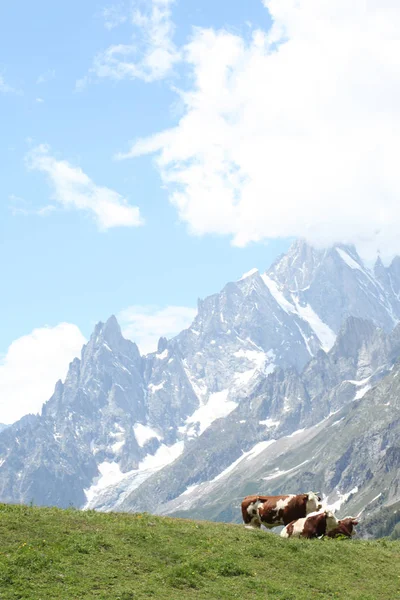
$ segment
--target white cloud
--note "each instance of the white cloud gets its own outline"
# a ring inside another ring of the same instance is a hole
[[[10,93],[20,93],[20,92],[12,87],[8,84],[7,84],[2,75],[0,75],[0,93],[5,93],[3,94]]]
[[[263,0],[274,22],[270,31],[253,30],[251,41],[223,30],[196,29],[190,42],[182,51],[191,72],[185,91],[179,92],[185,111],[176,127],[136,142],[128,153],[120,154],[119,158],[155,153],[163,182],[169,187],[171,201],[194,234],[218,233],[231,235],[234,244],[241,246],[267,238],[303,236],[315,244],[330,244],[338,241],[354,243],[367,259],[379,249],[386,259],[400,251],[400,171],[397,164],[400,148],[400,4],[394,0],[334,0]]]
[[[163,308],[155,306],[132,306],[120,312],[118,318],[125,337],[135,342],[139,347],[142,355],[156,350],[158,341],[160,337],[165,337],[169,338],[177,334],[184,329],[189,327],[195,316],[197,311],[192,308],[180,306],[170,306]]]
[[[138,208],[130,205],[121,195],[112,189],[96,185],[79,167],[72,166],[68,161],[58,160],[51,155],[49,145],[38,145],[27,154],[26,163],[29,169],[40,171],[46,174],[53,189],[53,199],[67,209],[83,210],[94,215],[98,227],[103,230],[120,226],[140,226],[142,222]]]
[[[35,215],[42,216],[46,216],[50,214],[56,210],[56,207],[53,205],[48,205],[42,206],[38,208],[32,208],[32,204],[22,198],[15,195],[9,195],[10,206],[10,210],[13,216],[17,216],[19,215],[26,216]]]
[[[175,0],[152,0],[145,3],[142,9],[135,8],[136,2],[131,15],[131,21],[134,31],[133,39],[127,44],[120,44],[112,45],[96,56],[88,75],[77,81],[76,86],[78,90],[82,88],[93,78],[110,78],[116,80],[127,79],[140,79],[146,82],[151,82],[162,79],[171,73],[174,65],[180,59],[180,55],[173,41],[174,25],[171,19],[171,7]],[[117,12],[119,19],[121,19],[121,12]]]
[[[53,392],[56,381],[65,378],[69,363],[74,357],[79,356],[85,339],[77,326],[67,323],[62,323],[54,327],[47,327],[35,329],[30,334],[19,338],[10,345],[5,356],[0,362],[0,423],[11,423],[28,413],[36,413],[40,411],[42,404],[50,398]]]
[[[124,5],[120,3],[121,4],[114,4],[107,7],[102,10],[102,15],[104,19],[104,23],[106,28],[110,30],[126,22],[129,17],[125,14]]]
[[[55,69],[51,69],[39,75],[35,83],[39,85],[45,83],[55,78],[56,74]]]

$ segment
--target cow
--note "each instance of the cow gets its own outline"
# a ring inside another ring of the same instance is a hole
[[[321,499],[315,492],[310,492],[306,494],[292,495],[265,496],[259,495],[251,495],[244,498],[241,505],[243,520],[246,528],[253,529],[260,529],[262,523],[268,529],[278,526],[286,525],[295,520],[305,516],[322,508]]]
[[[358,521],[357,518],[351,517],[347,517],[338,521],[338,526],[331,530],[326,534],[328,537],[335,538],[340,536],[344,536],[350,538],[355,535],[354,526],[358,525]]]
[[[324,511],[312,513],[303,518],[295,520],[288,524],[280,533],[281,537],[287,538],[291,537],[312,539],[313,538],[319,538],[325,535],[329,535],[330,532],[338,528],[339,522],[332,512],[328,510],[324,510]]]

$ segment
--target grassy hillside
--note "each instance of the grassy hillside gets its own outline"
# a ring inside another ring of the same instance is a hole
[[[167,600],[214,599],[260,599],[305,600],[322,598],[375,600],[400,598],[400,542],[383,540],[369,542],[352,540],[284,540],[270,533],[246,531],[243,526],[155,517],[147,514],[110,514],[6,505],[0,505],[0,600],[16,599],[37,600],[75,600],[80,598],[114,600],[159,599]]]

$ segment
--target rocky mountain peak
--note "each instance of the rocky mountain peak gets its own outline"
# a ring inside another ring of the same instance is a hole
[[[315,273],[321,263],[326,251],[322,249],[315,248],[309,244],[303,239],[299,239],[293,243],[286,254],[277,259],[267,272],[270,277],[293,292],[297,292],[306,289],[314,279]]]
[[[106,342],[111,347],[118,346],[123,338],[121,330],[117,320],[115,316],[111,315],[105,323],[100,322],[96,325],[93,333],[91,337],[95,342],[97,344]]]
[[[127,356],[135,361],[140,361],[140,353],[136,344],[124,338],[122,334],[120,326],[115,316],[113,314],[105,323],[100,322],[96,325],[88,343],[82,350],[82,356],[83,368],[85,368],[87,362],[91,362],[94,355],[99,353],[111,360],[112,353],[119,353]]]
[[[385,269],[383,262],[380,255],[379,254],[375,262],[374,269],[375,272],[378,271],[382,270],[380,269]]]
[[[385,267],[382,261],[380,256],[379,255],[375,263],[373,270],[374,275],[378,282],[384,287],[389,287],[390,289],[390,276],[388,271]]]
[[[269,276],[292,293],[306,292],[319,277],[337,277],[337,270],[341,271],[344,267],[362,270],[366,269],[354,246],[339,243],[329,248],[318,248],[311,245],[303,238],[294,242],[286,254],[277,259],[267,272]]]
[[[167,338],[163,337],[161,337],[158,342],[157,351],[158,354],[160,354],[166,350],[168,346],[168,342]]]

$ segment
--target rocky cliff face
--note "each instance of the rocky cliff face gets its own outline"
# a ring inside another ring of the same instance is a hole
[[[400,283],[400,261],[396,258],[388,269],[382,263],[378,258],[373,272],[366,268],[354,247],[338,246],[325,250],[315,250],[300,240],[293,245],[287,255],[273,265],[269,271],[269,276],[278,283],[287,298],[303,307],[310,305],[324,323],[337,333],[347,317],[354,316],[370,320],[389,332],[397,322],[400,315],[398,292]]]
[[[122,506],[123,509],[143,510],[146,499],[150,495],[158,504],[160,512],[196,515],[200,517],[240,519],[236,499],[244,494],[263,490],[267,493],[281,493],[288,489],[297,491],[310,486],[324,491],[332,502],[337,502],[343,494],[362,484],[362,470],[348,479],[328,476],[333,464],[338,464],[335,471],[345,477],[345,462],[355,457],[363,436],[370,433],[368,425],[370,412],[369,405],[362,426],[351,429],[352,450],[343,447],[345,417],[358,407],[363,411],[363,398],[383,384],[395,369],[393,357],[398,355],[397,328],[391,335],[363,320],[351,318],[344,324],[330,353],[321,352],[309,362],[300,374],[293,369],[277,369],[256,387],[229,416],[210,427],[204,435],[193,441],[184,454],[173,463],[128,496]],[[311,463],[320,452],[322,457],[318,469]],[[376,470],[371,462],[369,478]],[[388,421],[384,420],[383,429],[388,426]],[[235,493],[232,501],[232,489]]]
[[[329,503],[341,511],[341,515],[350,514],[361,514],[360,531],[368,535],[372,515],[377,515],[383,508],[386,522],[390,517],[393,528],[400,517],[393,518],[397,512],[400,498],[399,463],[400,408],[399,403],[399,367],[397,363],[384,378],[363,395],[357,393],[352,401],[317,424],[299,431],[294,435],[280,438],[270,446],[258,453],[244,455],[234,468],[218,479],[201,485],[187,494],[171,501],[163,506],[162,511],[183,516],[187,514],[198,517],[219,519],[238,520],[237,499],[229,497],[229,490],[235,490],[236,497],[262,489],[272,493],[281,493],[285,490],[310,488],[325,491]]]
[[[198,304],[198,314],[190,327],[171,340],[161,339],[156,353],[141,357],[135,344],[123,338],[115,317],[97,325],[80,358],[72,361],[66,381],[57,383],[53,397],[44,405],[41,416],[28,416],[0,433],[0,497],[1,501],[93,507],[104,510],[148,510],[148,497],[152,497],[152,510],[233,519],[239,514],[231,498],[251,490],[280,491],[289,487],[295,491],[312,485],[325,490],[335,502],[355,488],[375,491],[380,481],[388,484],[386,503],[398,498],[395,478],[396,448],[392,431],[396,432],[397,404],[394,399],[385,403],[384,420],[379,416],[378,394],[389,393],[385,385],[397,374],[396,360],[400,353],[400,328],[396,326],[400,312],[400,258],[387,268],[378,260],[373,271],[367,269],[353,248],[341,246],[325,250],[314,249],[300,240],[264,274],[254,270]],[[372,444],[369,437],[380,422],[379,441]],[[370,491],[352,495],[368,503]],[[377,451],[383,443],[388,452]]]

